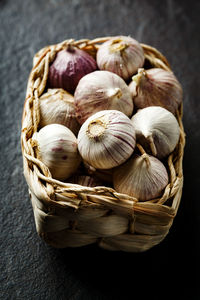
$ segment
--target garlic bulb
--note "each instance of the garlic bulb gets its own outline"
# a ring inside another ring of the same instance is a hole
[[[131,116],[133,111],[133,101],[128,87],[122,78],[115,74],[107,71],[95,71],[83,77],[80,81],[74,93],[76,112],[78,121],[82,124],[87,118],[96,112],[103,110],[117,110],[121,111],[128,116]]]
[[[124,164],[114,170],[114,174],[113,179],[114,187],[117,192],[123,193],[135,197],[139,200],[144,201],[152,199],[159,197],[164,188],[167,186],[169,180],[167,171],[163,163],[156,158],[145,153],[142,156],[135,155]]]
[[[49,124],[53,124],[55,123],[63,125],[67,127],[76,135],[78,132],[80,128],[80,126],[76,118],[75,108],[74,104],[74,100],[73,96],[64,90],[62,89],[48,89],[48,91],[39,98],[40,110],[40,122],[39,127],[43,127]]]
[[[150,106],[160,106],[167,109],[174,114],[182,101],[183,94],[182,87],[173,73],[159,68],[154,68],[146,70],[140,68],[137,75],[133,76],[132,81],[129,86],[130,90],[132,94],[134,103],[137,108],[144,108]]]
[[[74,134],[66,127],[62,125],[58,124],[51,124],[41,128],[38,132],[34,134],[32,139],[35,140],[37,145],[36,150],[36,154],[39,159],[48,167],[51,173],[53,178],[63,180],[71,176],[77,169],[81,161],[80,154],[79,156],[77,145],[77,140]]]
[[[80,79],[85,75],[97,69],[97,65],[95,59],[86,52],[73,46],[74,45],[69,44],[66,49],[62,50],[58,52],[54,61],[50,66],[49,71],[49,75],[48,79],[49,87],[54,88],[62,88],[70,92],[74,91]]]
[[[126,161],[130,157],[134,150],[135,146],[135,130],[133,125],[130,119],[120,111],[112,110],[104,110],[106,111],[101,111],[88,118],[82,126],[79,132],[78,137],[78,148],[81,155],[83,159],[95,168],[104,169],[109,169],[119,165]]]
[[[99,186],[104,186],[104,184],[98,179],[90,176],[80,175],[78,176],[74,175],[69,181],[75,184],[81,185],[84,186],[92,187]]]
[[[172,113],[165,109],[161,107],[157,106],[152,106],[139,110],[131,119],[135,128],[137,141],[148,151],[150,149],[153,155],[159,158],[163,158],[170,154],[175,148],[179,140],[180,132],[179,125],[175,117]]]
[[[110,39],[102,44],[97,52],[97,64],[99,69],[114,72],[125,80],[128,80],[131,76],[137,72],[138,68],[142,67],[144,63],[144,53],[142,48],[140,44],[134,39],[128,36],[117,36]]]

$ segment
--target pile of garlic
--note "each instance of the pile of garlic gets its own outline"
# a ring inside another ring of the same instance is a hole
[[[166,159],[170,153],[174,150],[178,143],[180,135],[180,129],[175,114],[182,101],[182,87],[172,72],[157,68],[145,69],[145,59],[143,49],[139,43],[133,38],[124,36],[116,36],[103,43],[98,49],[95,59],[83,50],[69,44],[67,48],[57,53],[56,57],[49,67],[48,79],[46,92],[39,99],[40,118],[39,131],[32,136],[35,147],[35,154],[49,169],[54,179],[92,187],[99,185],[114,187],[115,191],[135,197],[141,202],[159,197],[169,182]]]

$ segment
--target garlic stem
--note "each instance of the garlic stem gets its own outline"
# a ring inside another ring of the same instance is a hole
[[[124,41],[120,39],[117,39],[113,40],[113,41],[109,48],[110,52],[114,52],[112,53],[120,51],[121,52],[130,46],[129,45],[129,44],[124,42]]]
[[[72,53],[73,52],[75,52],[74,46],[70,43],[68,44],[67,45],[66,50]]]
[[[145,153],[142,155],[142,159],[143,157],[145,162],[146,162],[147,166],[147,168],[149,168],[151,164],[150,161],[149,155]]]
[[[132,80],[137,84],[135,85],[139,85],[140,81],[145,78],[146,73],[144,68],[139,68],[138,70],[138,74],[132,77]]]
[[[145,154],[146,153],[144,149],[141,145],[137,143],[136,146],[138,148],[141,153],[141,154]]]
[[[150,147],[153,155],[156,156],[157,155],[157,151],[156,147],[154,143],[154,139],[153,139],[152,135],[148,135],[150,136],[147,136],[147,139],[149,142]]]
[[[119,98],[122,96],[122,92],[120,88],[112,88],[114,89],[109,89],[107,92],[108,97],[111,99],[116,98],[114,97]]]

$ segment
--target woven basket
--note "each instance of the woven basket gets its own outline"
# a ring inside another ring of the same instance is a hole
[[[181,133],[179,142],[175,150],[167,159],[170,182],[165,189],[161,197],[150,201],[140,202],[136,198],[123,194],[117,193],[114,189],[107,187],[85,187],[53,179],[48,168],[35,156],[31,136],[37,131],[40,119],[39,104],[39,97],[45,91],[50,63],[54,60],[56,53],[71,43],[95,57],[99,45],[109,39],[108,37],[91,40],[87,39],[76,41],[70,39],[58,44],[49,46],[42,49],[34,56],[32,70],[29,77],[27,91],[22,120],[22,127],[21,140],[25,178],[29,187],[29,191],[34,213],[37,232],[47,243],[57,248],[72,247],[78,247],[94,243],[108,250],[118,250],[130,252],[144,251],[154,246],[162,241],[168,233],[179,206],[182,192],[183,180],[182,165],[185,135],[182,123],[182,104],[177,113]],[[170,66],[164,56],[154,48],[141,44],[145,54],[145,64],[151,67],[158,67],[170,71]]]

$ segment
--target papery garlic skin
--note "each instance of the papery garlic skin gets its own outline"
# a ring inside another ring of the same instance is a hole
[[[58,124],[51,124],[41,128],[38,132],[34,134],[32,139],[36,141],[37,145],[36,150],[37,157],[48,167],[51,173],[53,178],[56,179],[63,180],[71,176],[77,169],[81,161],[81,158],[78,152],[77,144],[77,140],[74,134],[66,127],[62,125]]]
[[[48,83],[50,88],[62,88],[69,92],[73,93],[80,79],[85,75],[96,70],[97,66],[95,59],[85,51],[78,48],[70,44],[69,44],[66,49],[62,50],[58,52],[55,59],[49,68]]]
[[[132,81],[129,85],[130,90],[133,98],[134,104],[137,109],[141,109],[150,106],[160,106],[167,109],[175,115],[176,111],[181,103],[182,102],[183,94],[182,88],[179,82],[173,73],[174,72],[167,71],[160,68],[153,68],[147,70],[139,69],[137,75],[133,76]]]
[[[135,155],[124,164],[118,167],[114,170],[113,181],[114,187],[116,191],[120,193],[127,194],[136,198],[140,201],[144,201],[154,199],[160,196],[162,192],[167,185],[169,180],[167,171],[163,163],[156,158],[145,153],[142,156]]]
[[[106,111],[101,111],[88,118],[83,125],[82,125],[78,135],[78,148],[81,155],[83,159],[89,164],[95,168],[102,169],[109,169],[119,165],[126,161],[130,157],[134,150],[135,146],[135,130],[133,125],[130,119],[126,115],[119,111],[113,110],[104,110]]]
[[[59,124],[63,125],[67,127],[68,127],[76,136],[80,128],[80,125],[76,119],[76,115],[74,103],[74,98],[71,94],[66,91],[62,89],[48,89],[46,93],[45,93],[39,98],[40,112],[40,122],[38,126],[43,127],[50,124]]]
[[[78,85],[75,91],[74,98],[77,118],[80,124],[87,120],[88,117],[97,112],[103,110],[118,110],[122,112],[128,116],[131,116],[133,111],[133,101],[129,89],[124,80],[117,75],[111,72],[105,71],[95,71],[85,76],[80,80]]]
[[[97,64],[100,70],[105,70],[110,71],[117,74],[125,80],[128,80],[131,76],[137,72],[138,68],[142,67],[144,63],[144,53],[141,45],[134,39],[128,36],[116,36],[103,43],[100,47],[97,52]]]
[[[134,125],[136,132],[136,136],[137,140],[147,151],[151,150],[151,153],[155,156],[161,159],[169,155],[175,148],[178,143],[180,135],[180,128],[177,120],[173,114],[167,110],[161,107],[157,106],[152,106],[139,110],[131,119]]]

